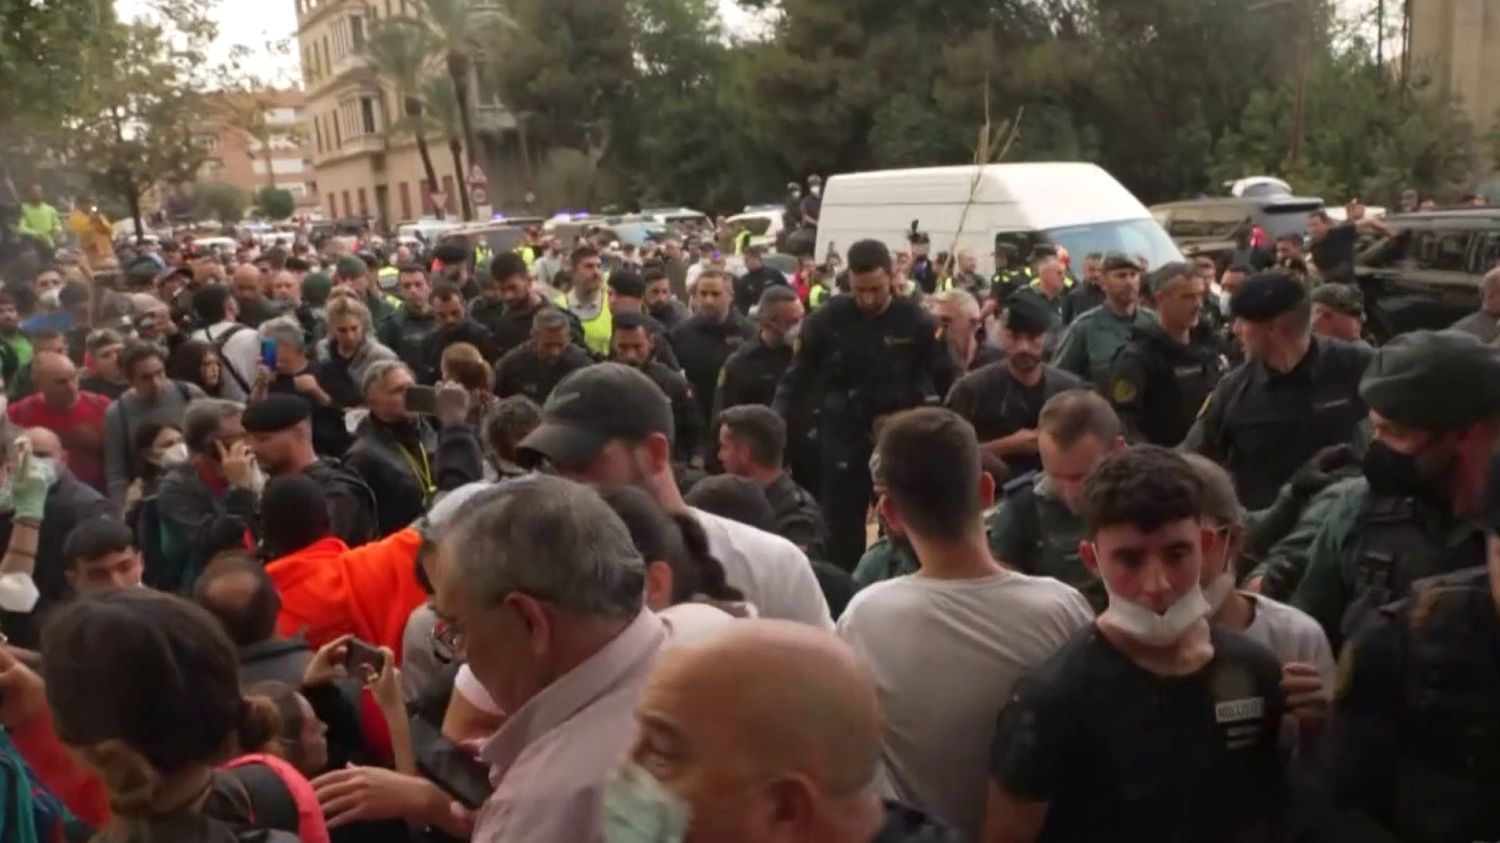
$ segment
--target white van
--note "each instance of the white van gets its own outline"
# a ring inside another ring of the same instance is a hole
[[[1011,243],[1023,261],[1037,242],[1066,247],[1074,273],[1079,271],[1086,253],[1116,251],[1146,259],[1149,268],[1184,259],[1179,250],[1145,206],[1103,169],[1090,163],[1016,163],[895,170],[835,175],[826,183],[820,212],[816,253],[821,261],[832,251],[846,261],[849,244],[865,239],[881,240],[894,251],[909,250],[908,236],[913,223],[930,237],[930,253],[973,251],[985,276],[993,272],[993,255],[999,243]]]

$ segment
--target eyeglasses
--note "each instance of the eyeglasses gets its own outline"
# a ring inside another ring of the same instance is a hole
[[[457,660],[464,644],[464,634],[462,624],[458,621],[439,618],[433,628],[431,635],[433,654],[440,662],[447,663]]]

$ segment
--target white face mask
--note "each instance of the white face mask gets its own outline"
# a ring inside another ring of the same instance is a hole
[[[1203,595],[1210,608],[1210,613],[1217,613],[1224,603],[1235,589],[1236,581],[1233,574],[1226,571],[1213,580],[1203,591]]]
[[[159,464],[163,467],[168,467],[186,462],[189,456],[187,448],[184,442],[179,442],[163,450],[159,458]]]
[[[39,297],[43,305],[50,309],[56,309],[60,307],[60,289],[54,288],[44,291]]]
[[[1141,643],[1153,647],[1165,647],[1179,640],[1194,624],[1208,615],[1211,608],[1201,588],[1196,584],[1173,603],[1165,612],[1158,614],[1141,605],[1114,594],[1105,584],[1109,596],[1109,606],[1100,618],[1107,618],[1110,625]]]
[[[691,815],[690,806],[662,786],[656,778],[635,763],[628,763],[613,772],[607,783],[603,799],[603,830],[605,843],[680,843],[685,837]]]
[[[1233,294],[1227,290],[1220,290],[1218,294],[1218,306],[1221,314],[1225,316],[1229,316],[1231,311],[1230,302]]]

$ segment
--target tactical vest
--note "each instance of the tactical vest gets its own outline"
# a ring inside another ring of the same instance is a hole
[[[1380,607],[1408,596],[1416,581],[1471,567],[1484,565],[1486,560],[1483,536],[1476,530],[1477,542],[1472,538],[1450,549],[1429,535],[1421,512],[1411,498],[1382,496],[1371,492],[1362,515],[1355,561],[1353,596],[1343,616],[1341,630],[1344,640],[1350,640],[1376,617]]]
[[[399,269],[394,266],[384,266],[379,269],[377,273],[377,284],[380,289],[385,290],[390,290],[397,286],[399,273]]]
[[[607,300],[603,300],[597,314],[591,319],[585,320],[578,316],[583,331],[585,344],[589,351],[597,357],[608,356],[612,334],[612,317]],[[567,294],[559,294],[554,301],[559,308],[570,310]]]
[[[1410,633],[1404,684],[1406,718],[1397,765],[1393,830],[1402,840],[1418,843],[1496,839],[1500,834],[1500,799],[1496,799],[1495,786],[1500,779],[1500,662],[1496,610],[1486,570],[1482,567],[1414,584],[1414,598],[1401,605],[1409,611],[1393,622],[1409,623]]]
[[[520,256],[527,267],[531,269],[536,259],[536,251],[532,246],[524,244],[516,249],[516,253]]]
[[[735,255],[744,255],[748,249],[752,238],[749,230],[745,229],[736,234],[734,242]]]

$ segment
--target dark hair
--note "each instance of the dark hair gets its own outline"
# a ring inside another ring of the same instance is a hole
[[[579,246],[572,251],[570,258],[570,265],[575,266],[581,261],[589,258],[599,256],[599,251],[591,245],[584,244]]]
[[[643,315],[633,311],[623,311],[612,314],[612,332],[626,331],[638,329],[647,330],[647,324]]]
[[[1108,446],[1123,434],[1123,427],[1114,409],[1104,398],[1089,390],[1073,389],[1056,394],[1043,405],[1039,415],[1038,431],[1048,433],[1060,448],[1070,448],[1085,436],[1092,435]]]
[[[7,306],[16,307],[17,303],[14,297],[7,292],[0,292],[0,307]]]
[[[644,297],[646,284],[642,277],[629,270],[620,270],[611,274],[609,281],[610,290],[618,295],[638,299]]]
[[[981,459],[976,434],[971,424],[952,411],[940,408],[921,408],[901,413],[888,421],[883,427],[878,440],[879,474],[890,498],[914,532],[923,535],[959,537],[977,525],[983,505],[980,496]]]
[[[1202,480],[1184,457],[1173,450],[1153,445],[1140,445],[1106,457],[1084,480],[1078,510],[1091,537],[1103,527],[1120,524],[1131,524],[1147,533],[1169,523],[1185,519],[1202,520]]]
[[[88,304],[90,296],[90,290],[89,285],[81,281],[73,280],[64,284],[59,291],[59,304],[65,309],[71,309]]]
[[[1321,209],[1313,211],[1309,215],[1309,219],[1317,219],[1326,224],[1332,224],[1332,219],[1326,210]]]
[[[489,277],[496,282],[503,282],[515,277],[520,277],[529,281],[530,277],[528,268],[523,258],[514,252],[503,252],[492,259],[489,265]]]
[[[435,260],[442,262],[445,266],[466,263],[472,256],[472,251],[468,245],[460,240],[451,238],[439,244],[432,250],[432,255]]]
[[[96,354],[101,350],[110,346],[123,344],[124,340],[120,333],[112,329],[102,328],[91,332],[86,336],[85,347],[90,354]]]
[[[193,311],[203,328],[213,325],[224,319],[226,303],[234,296],[232,290],[226,286],[215,284],[210,284],[199,289],[192,295],[192,303]]]
[[[1280,235],[1276,238],[1275,242],[1279,243],[1283,242],[1295,244],[1300,248],[1303,243],[1302,236],[1294,233],[1288,233]]]
[[[273,558],[293,552],[329,535],[331,530],[331,520],[326,493],[316,481],[300,473],[274,477],[265,487],[260,506],[265,546]]]
[[[777,412],[763,405],[748,404],[728,408],[720,414],[719,419],[723,427],[729,430],[731,437],[742,441],[749,446],[751,457],[758,465],[766,467],[781,467],[783,460],[787,437],[786,423]]]
[[[39,328],[28,332],[28,336],[33,344],[38,344],[44,341],[59,340],[67,340],[63,332],[54,328]]]
[[[419,274],[426,278],[427,274],[427,270],[422,264],[408,261],[401,264],[397,267],[397,275]]]
[[[699,594],[717,600],[743,600],[743,595],[727,583],[721,563],[709,553],[706,538],[696,520],[686,513],[679,519],[666,513],[652,497],[633,487],[618,487],[603,494],[604,500],[624,522],[638,551],[646,562],[665,561],[673,572],[672,604],[689,601]],[[690,523],[695,533],[689,536],[685,527]]]
[[[777,305],[799,301],[796,291],[785,285],[777,284],[767,288],[762,294],[757,304],[758,310],[758,318],[763,321],[771,317]]]
[[[892,257],[888,248],[883,242],[868,239],[857,241],[849,247],[847,259],[848,268],[851,273],[860,274],[881,270],[889,273],[893,271]]]
[[[141,362],[152,357],[165,362],[164,352],[159,347],[151,343],[135,341],[127,344],[121,354],[121,370],[128,380],[133,380],[136,366]]]
[[[1224,270],[1225,273],[1231,272],[1248,275],[1253,272],[1249,265],[1242,262],[1235,262],[1228,265]]]
[[[97,773],[107,793],[113,818],[123,821],[152,817],[163,778],[195,765],[218,765],[242,746],[262,747],[278,727],[274,708],[242,698],[236,650],[210,614],[190,602],[148,589],[126,589],[77,599],[62,605],[42,633],[43,676],[58,735]]]
[[[236,646],[242,648],[268,640],[275,635],[277,619],[282,606],[280,597],[264,566],[244,553],[223,555],[208,565],[194,584],[194,600],[214,616]]]
[[[273,706],[277,714],[278,724],[277,732],[269,737],[267,744],[260,747],[241,747],[246,752],[259,751],[280,756],[284,753],[275,749],[272,744],[277,738],[289,744],[297,744],[304,725],[303,709],[298,700],[299,691],[287,683],[273,680],[265,680],[247,687],[244,692],[249,697],[265,699]],[[288,758],[296,767],[302,766],[293,759]]]
[[[767,532],[775,532],[775,515],[760,485],[749,478],[726,475],[719,475],[706,478],[694,484],[684,497],[689,505]]]
[[[541,407],[523,394],[500,399],[483,418],[483,433],[485,442],[498,457],[509,460],[514,457],[516,445],[541,423]]]
[[[162,430],[171,428],[181,433],[181,425],[154,419],[143,422],[135,431],[131,438],[131,443],[133,464],[140,467],[141,478],[148,483],[159,476],[163,469],[147,458],[156,438]]]
[[[643,283],[648,287],[653,283],[659,280],[669,280],[669,276],[664,267],[658,263],[652,263],[644,268],[642,275]]]
[[[429,300],[433,302],[455,300],[463,301],[463,294],[459,287],[454,283],[447,280],[443,280],[433,285],[430,293]]]
[[[78,563],[93,561],[113,553],[134,549],[134,535],[130,527],[118,520],[105,516],[99,516],[78,523],[68,533],[63,546],[63,555],[66,568],[72,570]]]
[[[283,268],[292,272],[310,272],[312,268],[308,261],[300,257],[292,256],[285,260]]]
[[[226,382],[231,376],[222,369],[227,363],[223,360],[219,349],[212,344],[203,340],[192,339],[181,343],[172,353],[167,363],[167,373],[170,378],[198,385],[210,397],[221,397],[226,389]],[[221,372],[219,382],[211,385],[204,380],[202,366],[205,358],[210,355],[220,358]]]

